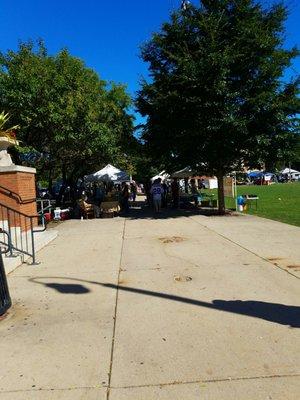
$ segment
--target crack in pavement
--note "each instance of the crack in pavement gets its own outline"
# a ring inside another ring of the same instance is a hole
[[[50,388],[40,388],[24,389],[12,390],[4,391],[0,390],[0,395],[2,394],[15,393],[21,393],[40,392],[58,392],[69,391],[88,390],[95,390],[104,389],[108,387],[107,385],[95,385],[97,386],[92,386],[74,387],[58,388],[52,389],[54,388],[48,389]]]
[[[110,396],[111,379],[112,375],[113,361],[115,343],[116,323],[118,305],[119,293],[120,276],[122,272],[122,261],[124,249],[125,240],[126,218],[124,218],[123,230],[122,235],[122,242],[120,255],[119,268],[117,280],[117,285],[116,300],[114,314],[113,320],[114,318],[113,331],[111,348],[110,369],[109,367],[108,382],[107,391],[106,395],[106,399],[109,400]]]
[[[157,384],[139,385],[121,386],[112,387],[110,388],[116,390],[125,389],[134,389],[143,388],[160,387],[164,387],[180,385],[199,384],[213,383],[226,382],[245,381],[250,380],[271,379],[290,378],[300,377],[300,373],[298,374],[284,374],[264,375],[260,376],[240,377],[233,378],[229,377],[226,378],[206,379],[187,381],[176,381]]]
[[[295,374],[279,374],[256,376],[242,377],[238,377],[232,378],[232,377],[209,379],[203,379],[187,381],[177,381],[161,383],[145,384],[140,385],[118,386],[110,386],[106,385],[79,387],[60,388],[52,389],[41,388],[31,389],[4,391],[0,390],[0,394],[11,393],[15,393],[42,392],[48,392],[80,390],[88,390],[111,389],[115,390],[128,389],[149,388],[154,387],[164,387],[180,385],[199,384],[203,384],[225,382],[231,382],[253,380],[277,379],[288,378],[295,378],[300,377],[300,372]]]

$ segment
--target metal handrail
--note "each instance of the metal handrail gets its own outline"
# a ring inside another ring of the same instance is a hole
[[[0,202],[0,206],[4,207],[9,210],[13,212],[16,212],[21,215],[25,217],[32,218],[39,218],[39,215],[37,214],[33,215],[29,215],[22,212],[6,205]]]
[[[40,215],[37,214],[33,215],[28,215],[4,204],[0,203],[0,221],[2,215],[2,224],[3,224],[1,232],[8,236],[7,242],[4,240],[0,240],[0,244],[7,246],[9,249],[10,255],[13,256],[13,251],[30,256],[32,259],[32,264],[36,264],[35,243],[34,234],[45,231],[47,227],[45,218],[44,214]],[[34,229],[34,225],[33,223],[34,219],[38,219],[41,218],[42,222],[43,229]],[[7,221],[8,227],[7,232],[4,228],[4,214],[7,215]],[[22,231],[22,227],[25,223],[25,229],[26,230]],[[18,232],[19,228],[21,230]]]
[[[38,215],[44,217],[45,213],[46,212],[50,212],[51,214],[53,206],[51,200],[49,199],[37,199],[37,206],[41,205],[40,206],[40,210],[38,211]],[[45,222],[45,217],[43,221],[42,222],[43,227]],[[44,206],[44,203],[48,203],[48,205],[46,206]]]
[[[1,247],[0,252],[2,254],[7,254],[7,253],[12,251],[11,243],[10,241],[10,237],[9,233],[5,230],[4,231],[1,227],[0,229],[0,233],[5,234],[7,236],[8,244],[7,249],[3,249],[5,250],[3,252]],[[1,240],[0,242],[2,243]]]
[[[17,200],[19,204],[25,204],[30,203],[35,201],[35,198],[28,199],[24,200],[19,194],[1,185],[0,186],[0,192],[2,192],[3,193],[3,191],[8,192],[8,194],[6,193],[4,193],[6,195]]]

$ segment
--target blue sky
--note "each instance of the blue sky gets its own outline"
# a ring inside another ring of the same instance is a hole
[[[129,93],[133,96],[138,87],[138,83],[141,76],[147,76],[147,66],[139,58],[139,46],[149,38],[152,32],[158,30],[162,22],[168,19],[170,11],[180,6],[181,0],[87,0],[83,1],[69,0],[0,0],[0,50],[16,49],[20,40],[43,38],[50,53],[55,53],[63,47],[67,47],[73,55],[79,57],[85,61],[86,65],[97,71],[101,78],[127,84]],[[296,0],[286,0],[290,10],[290,15],[287,23],[286,46],[300,45],[300,32],[299,28],[300,14],[300,2]],[[294,62],[292,70],[288,71],[287,76],[293,76],[300,72],[300,59]],[[264,0],[265,4],[270,4],[273,0]],[[140,119],[137,115],[137,123]]]

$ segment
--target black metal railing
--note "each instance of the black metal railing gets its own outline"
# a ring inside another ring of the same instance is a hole
[[[46,199],[42,199],[38,198],[39,199],[36,199],[37,208],[37,212],[39,216],[46,215],[44,214],[48,213],[52,214],[52,210],[54,209],[55,205],[55,200]],[[42,220],[42,224],[44,227],[43,221],[46,221],[46,219],[44,219]]]
[[[26,204],[31,203],[35,201],[35,198],[24,199],[17,193],[1,185],[0,186],[0,192],[9,197],[15,200],[20,204]]]
[[[12,257],[20,254],[22,255],[26,255],[32,258],[32,264],[36,264],[35,234],[46,230],[46,223],[44,214],[28,215],[5,205],[0,202],[0,246],[5,248],[7,254]],[[40,224],[43,227],[39,228]]]
[[[12,304],[9,292],[5,270],[3,260],[2,253],[6,253],[7,249],[4,251],[0,251],[0,316],[4,314],[11,306]],[[7,231],[5,233],[8,235]]]

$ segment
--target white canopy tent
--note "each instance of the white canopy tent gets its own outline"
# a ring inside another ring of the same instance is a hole
[[[183,169],[175,172],[170,176],[173,178],[177,178],[181,179],[188,178],[196,174],[194,172],[191,168],[187,167]]]
[[[285,169],[280,172],[280,173],[284,175],[287,174],[299,173],[299,171],[293,169],[285,168]]]
[[[100,182],[98,181],[107,182],[121,182],[130,181],[130,178],[127,173],[109,164],[102,169],[90,175],[86,176],[85,177],[85,181],[88,182]]]
[[[166,171],[161,171],[159,174],[151,178],[151,181],[154,182],[155,180],[160,178],[163,181],[167,180],[167,178],[168,180],[170,176],[167,172],[166,174]]]

